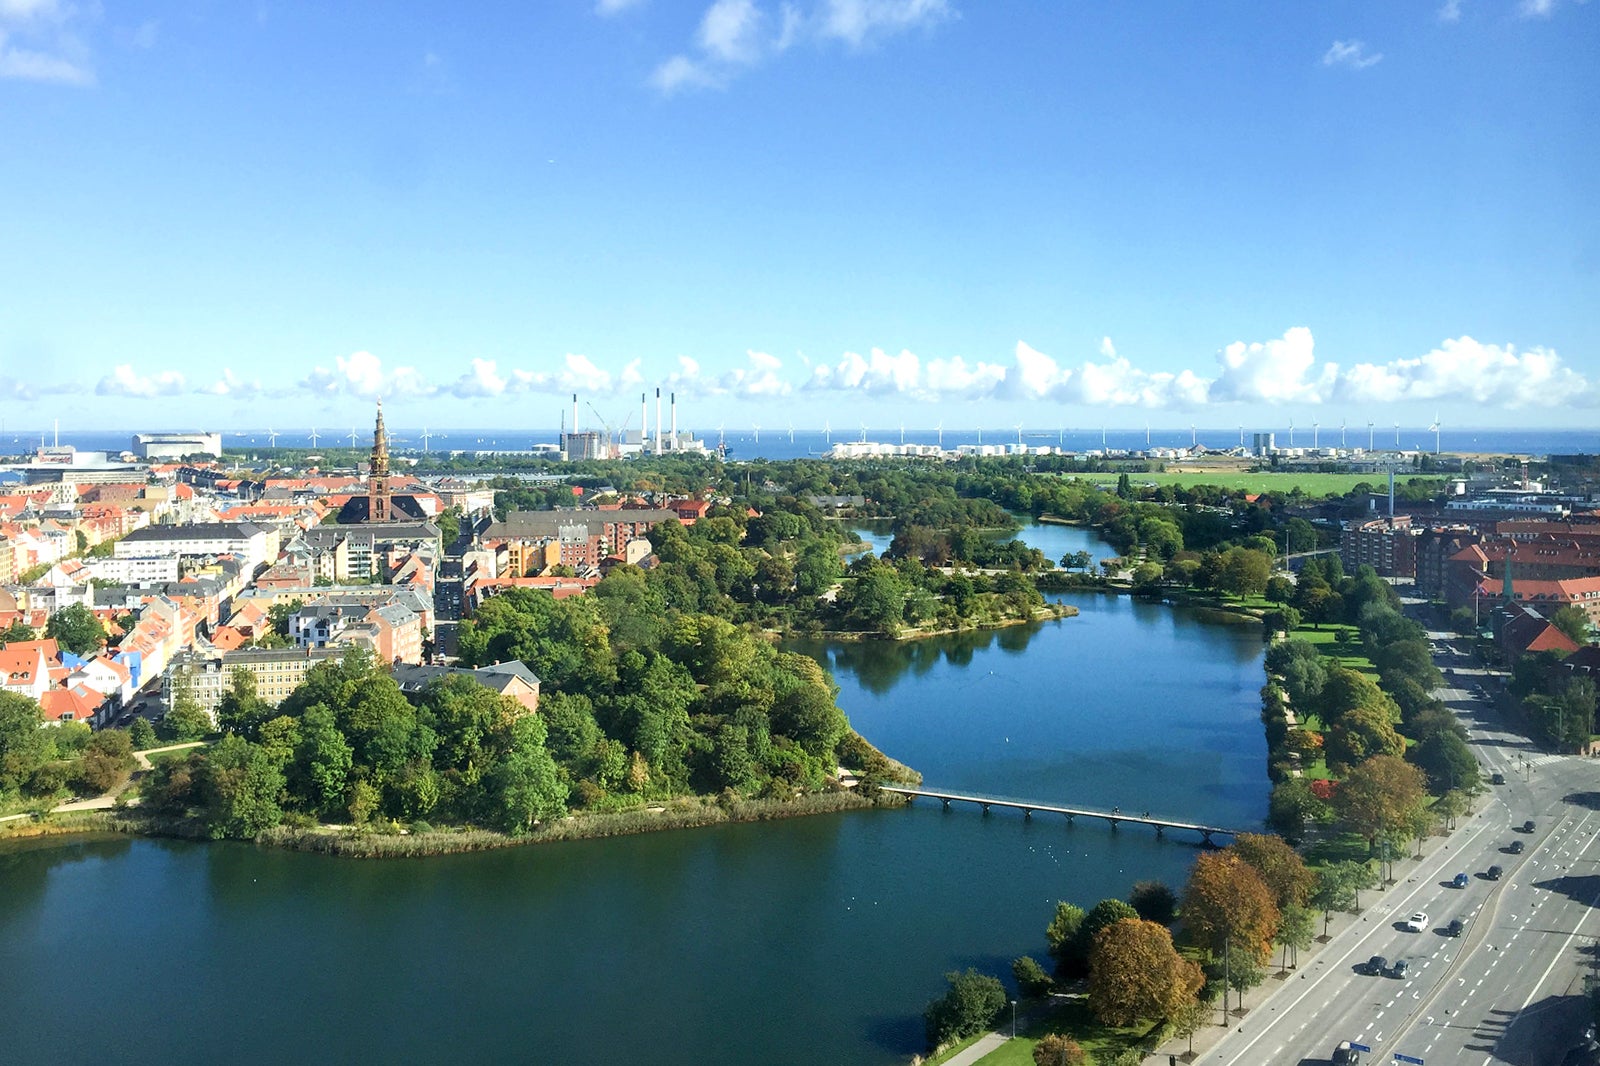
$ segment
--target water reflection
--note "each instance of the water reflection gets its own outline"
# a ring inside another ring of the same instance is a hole
[[[887,695],[905,676],[918,677],[925,675],[941,662],[956,667],[969,667],[978,653],[994,648],[1011,655],[1021,654],[1045,627],[1064,624],[1054,620],[1047,622],[926,637],[906,641],[872,640],[837,642],[798,639],[784,642],[784,650],[805,654],[839,674],[851,675],[865,690],[879,696]]]

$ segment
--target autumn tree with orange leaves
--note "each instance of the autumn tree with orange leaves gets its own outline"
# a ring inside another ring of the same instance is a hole
[[[1225,851],[1239,856],[1257,872],[1270,891],[1280,912],[1292,906],[1305,906],[1316,884],[1316,876],[1305,864],[1300,855],[1279,836],[1268,834],[1240,833]]]
[[[1125,918],[1103,928],[1095,937],[1090,954],[1089,1005],[1103,1025],[1130,1026],[1142,1019],[1170,1018],[1195,997],[1205,980],[1199,965],[1179,955],[1165,926],[1138,918]]]
[[[1195,863],[1184,891],[1181,918],[1194,941],[1219,954],[1228,942],[1237,947],[1248,945],[1264,964],[1269,957],[1280,914],[1272,892],[1254,868],[1237,854],[1225,851],[1200,855]]]

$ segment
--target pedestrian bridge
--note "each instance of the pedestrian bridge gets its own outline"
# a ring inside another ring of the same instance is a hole
[[[953,803],[968,803],[980,806],[985,814],[993,807],[1020,810],[1030,820],[1035,812],[1064,815],[1069,825],[1079,817],[1106,821],[1114,831],[1124,823],[1153,827],[1158,837],[1164,836],[1167,830],[1190,831],[1199,834],[1205,843],[1211,844],[1216,836],[1233,837],[1244,831],[1153,816],[1149,813],[1131,814],[1115,809],[1110,811],[1072,807],[1054,804],[898,786],[884,785],[882,791],[904,795],[910,800],[924,798],[940,800],[947,810]]]

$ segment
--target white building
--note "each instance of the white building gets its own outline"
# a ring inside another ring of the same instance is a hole
[[[181,458],[185,456],[204,453],[219,457],[222,453],[222,436],[220,432],[200,433],[145,433],[135,434],[132,439],[132,450],[139,457],[148,459],[169,458]]]
[[[245,573],[252,573],[257,566],[274,562],[278,553],[278,534],[276,530],[248,522],[211,522],[185,525],[151,525],[131,532],[116,543],[114,553],[117,558],[136,558],[156,556],[212,556],[231,554],[245,561]]]

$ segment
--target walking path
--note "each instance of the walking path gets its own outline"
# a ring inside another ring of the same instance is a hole
[[[132,784],[132,776],[115,792],[96,797],[77,800],[59,805],[51,809],[50,814],[112,809],[115,804],[117,797]],[[148,756],[204,746],[205,741],[193,741],[133,752],[136,764],[134,774],[148,772],[154,768]],[[1,822],[33,817],[31,813],[26,812],[0,817]]]

